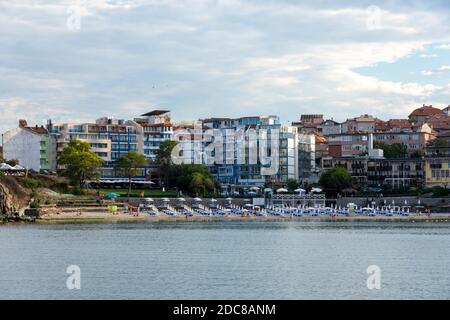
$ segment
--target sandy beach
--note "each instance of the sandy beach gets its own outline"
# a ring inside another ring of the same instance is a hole
[[[114,214],[105,210],[84,208],[67,210],[60,210],[56,209],[44,211],[39,219],[36,220],[37,223],[48,223],[95,222],[109,223],[122,222],[167,222],[172,221],[181,222],[186,221],[190,222],[197,221],[289,221],[293,220],[300,221],[384,221],[388,222],[401,221],[422,222],[426,221],[433,222],[450,222],[450,213],[436,213],[429,216],[425,215],[397,216],[390,217],[382,216],[371,217],[367,216],[326,216],[326,215],[315,217],[310,216],[294,217],[287,216],[283,217],[271,216],[239,216],[235,215],[219,216],[195,216],[187,217],[183,215],[173,216],[163,215],[153,216],[143,213],[136,215],[121,211]]]

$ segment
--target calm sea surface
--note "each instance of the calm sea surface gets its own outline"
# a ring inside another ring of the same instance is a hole
[[[0,298],[7,299],[222,299],[450,299],[450,223],[331,222],[227,222],[100,224],[0,225]],[[81,289],[71,291],[66,288],[66,267],[77,264],[81,270]],[[381,290],[369,290],[366,285],[367,275],[366,270],[369,265],[377,265],[381,270]]]

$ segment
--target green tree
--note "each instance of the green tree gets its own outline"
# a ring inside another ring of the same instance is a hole
[[[204,166],[197,164],[182,164],[178,165],[172,165],[168,173],[169,183],[175,185],[181,190],[188,193],[200,196],[203,196],[213,191],[216,186],[214,179],[208,169]]]
[[[14,159],[9,159],[11,160],[6,160],[6,163],[10,165],[11,166],[15,166],[19,164],[19,161]]]
[[[421,150],[414,150],[411,154],[411,158],[420,158],[424,156],[424,152]]]
[[[447,140],[443,138],[435,138],[437,139],[430,140],[427,144],[427,146],[434,147],[448,147],[450,146],[450,142]]]
[[[291,178],[287,180],[287,187],[290,192],[292,192],[298,188],[299,186],[299,184],[297,180]]]
[[[92,152],[89,143],[76,140],[72,140],[64,149],[58,162],[65,167],[62,172],[62,174],[70,179],[80,188],[86,180],[94,178],[98,175],[98,169],[103,163],[102,159]]]
[[[381,149],[383,150],[384,156],[385,157],[389,159],[390,158],[405,158],[407,155],[407,147],[405,144],[399,143],[390,144],[386,144],[382,142],[377,141],[375,142],[374,143],[374,148]]]
[[[172,159],[172,152],[178,142],[171,140],[166,140],[161,143],[158,150],[156,152],[155,164],[158,165],[159,171],[160,182],[164,180],[166,187],[169,187],[169,178],[168,173],[170,169],[173,164]]]
[[[127,177],[129,182],[128,191],[128,198],[131,195],[132,177],[139,173],[139,167],[146,165],[148,161],[144,155],[134,151],[130,151],[125,155],[121,156],[116,162],[116,168],[120,170]]]
[[[209,176],[199,172],[196,172],[192,174],[190,183],[189,187],[191,192],[198,196],[202,196],[206,195],[209,191],[214,189],[214,182]]]
[[[337,167],[327,171],[322,174],[320,178],[319,183],[324,189],[330,193],[335,194],[346,188],[350,188],[352,185],[352,178],[350,173],[344,168]]]

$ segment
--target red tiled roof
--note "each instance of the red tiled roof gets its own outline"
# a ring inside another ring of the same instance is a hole
[[[25,127],[25,128],[38,134],[46,134],[48,133],[47,129],[46,129],[43,127],[39,127],[35,126],[37,127]]]
[[[401,128],[410,128],[412,125],[409,121],[408,119],[391,119],[387,121],[387,125],[392,128],[396,128],[394,127]]]
[[[423,105],[423,107],[416,109],[409,115],[412,116],[431,116],[437,114],[442,114],[444,113],[441,109],[437,108],[434,107],[430,105],[430,106]]]

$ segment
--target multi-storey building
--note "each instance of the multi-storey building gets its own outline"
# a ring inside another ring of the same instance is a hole
[[[219,182],[223,184],[224,188],[237,187],[244,189],[249,186],[262,186],[267,183],[280,182],[286,182],[289,178],[298,180],[298,135],[295,127],[281,125],[279,118],[275,116],[254,116],[256,117],[228,118],[213,118],[200,120],[191,125],[177,126],[174,132],[174,138],[178,143],[178,162],[189,163],[199,163],[207,165],[211,172]],[[262,154],[267,159],[262,159]]]
[[[341,127],[342,129],[342,133],[353,132],[373,133],[375,129],[375,124],[377,120],[377,118],[367,114],[365,114],[358,117],[352,118],[347,119],[346,121],[342,123]]]
[[[71,140],[79,140],[89,143],[93,152],[97,154],[104,162],[103,166],[100,171],[102,178],[111,178],[120,177],[120,173],[115,170],[115,161],[130,151],[143,152],[142,141],[142,127],[134,121],[127,121],[104,117],[96,120],[96,123],[68,124],[52,125],[50,129],[52,134],[54,134],[57,140],[57,154],[60,155],[63,150]],[[147,168],[143,168],[137,176],[143,179],[147,173]]]
[[[142,115],[138,118],[133,119],[142,126],[143,148],[143,152],[146,157],[152,161],[156,158],[156,153],[161,143],[166,140],[171,140],[173,136],[173,125],[171,121],[171,116],[169,110],[155,110]]]
[[[316,138],[320,134],[308,134],[298,133],[298,179],[301,185],[305,186],[309,184],[316,183],[318,182],[319,172],[316,167]]]
[[[312,134],[316,132],[320,133],[322,132],[323,122],[324,122],[322,114],[302,114],[299,122],[292,122],[292,126],[297,127],[299,133],[308,134]]]
[[[437,146],[428,146],[426,149],[426,153],[424,159],[424,164],[425,176],[426,178],[425,183],[427,187],[433,187],[440,186],[446,188],[450,187],[450,147],[446,146],[439,147]]]
[[[377,158],[373,158],[366,156],[360,157],[327,157],[323,159],[323,168],[326,170],[336,167],[345,168],[352,176],[354,183],[375,187],[389,186],[395,189],[406,187],[418,187],[423,184],[424,172],[423,164],[421,158],[401,158],[395,159]]]
[[[360,132],[346,132],[348,133],[336,134],[330,134],[328,137],[328,155],[335,157],[345,157],[356,156],[364,154],[368,152],[368,138],[369,134]]]
[[[19,127],[8,131],[2,135],[3,151],[4,158],[11,160],[18,160],[19,164],[26,168],[34,170],[39,172],[43,170],[50,171],[56,171],[56,141],[53,136],[48,133],[47,129],[41,126],[28,127],[26,120],[19,120]]]
[[[426,122],[432,117],[437,114],[442,114],[446,115],[444,111],[438,108],[436,108],[431,105],[427,106],[425,104],[420,108],[416,109],[409,115],[409,119],[413,122]]]
[[[325,120],[322,126],[322,133],[325,137],[326,136],[333,134],[339,134],[342,132],[342,128],[340,123],[331,119],[327,119],[329,120]]]
[[[377,129],[374,135],[374,140],[386,144],[405,144],[409,153],[413,152],[415,150],[424,150],[428,141],[434,138],[434,133],[428,124],[421,123],[411,124],[407,119],[391,119],[385,123],[377,125]]]

